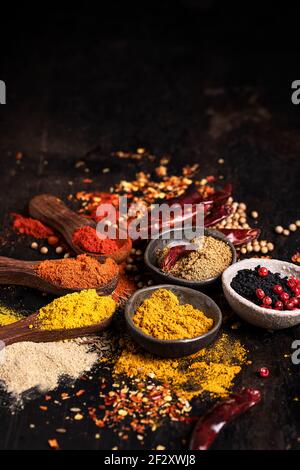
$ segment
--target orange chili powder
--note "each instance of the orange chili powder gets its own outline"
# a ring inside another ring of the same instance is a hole
[[[86,226],[76,230],[73,234],[73,243],[83,250],[87,252],[94,253],[101,253],[107,255],[117,252],[120,248],[118,240],[106,239],[100,239],[97,235],[96,229],[90,226]]]
[[[118,266],[115,261],[108,257],[103,264],[97,260],[87,255],[83,254],[73,258],[68,258],[60,260],[46,260],[38,264],[35,269],[36,273],[41,277],[49,282],[64,288],[78,288],[82,289],[95,288],[99,287],[111,281],[119,272]]]

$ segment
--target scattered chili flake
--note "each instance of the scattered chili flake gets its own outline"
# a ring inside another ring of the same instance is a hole
[[[41,405],[40,407],[39,405],[40,410],[45,411],[49,410],[48,409],[48,407],[46,406]]]
[[[85,391],[86,390],[82,389],[78,391],[77,391],[75,395],[78,397],[82,396],[85,392]]]
[[[65,400],[70,398],[69,394],[64,392],[60,394],[62,395],[61,396],[62,400]]]
[[[55,439],[50,439],[49,438],[48,443],[51,448],[51,449],[55,450],[59,450],[59,445],[57,439],[53,438]]]
[[[300,252],[296,252],[292,257],[291,260],[296,263],[300,263]]]

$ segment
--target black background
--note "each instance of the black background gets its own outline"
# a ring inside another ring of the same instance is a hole
[[[263,230],[263,236],[276,242],[275,256],[288,260],[300,246],[298,233],[286,239],[274,236],[273,227],[277,224],[287,224],[299,217],[299,123],[300,109],[291,103],[291,83],[298,78],[299,59],[297,43],[299,13],[294,6],[273,5],[265,9],[251,2],[228,6],[225,2],[195,1],[165,2],[130,5],[125,2],[110,2],[107,7],[90,5],[68,8],[43,5],[33,11],[26,5],[1,14],[1,45],[0,78],[7,84],[7,105],[0,107],[0,127],[1,191],[0,212],[4,232],[9,225],[9,212],[26,210],[29,199],[40,192],[50,192],[64,198],[71,192],[82,189],[106,189],[121,178],[134,176],[136,164],[111,160],[110,153],[116,149],[133,150],[140,145],[157,155],[172,154],[172,171],[187,163],[199,162],[202,175],[215,174],[233,182],[235,197],[261,213],[258,224]],[[271,334],[243,324],[236,334],[250,350],[253,363],[240,374],[236,385],[259,386],[264,391],[261,405],[229,426],[214,445],[215,449],[298,449],[300,404],[292,399],[299,395],[299,366],[292,367],[289,355],[292,341],[300,336],[299,327]],[[65,420],[71,406],[84,406],[78,398],[66,401],[43,415],[39,409],[41,398],[27,404],[25,410],[12,415],[2,404],[0,424],[0,449],[47,449],[47,439],[54,437],[56,427],[68,427],[68,434],[58,438],[63,449],[109,449],[116,445],[130,449],[142,447],[134,435],[127,443],[119,444],[117,435],[102,430],[100,440],[93,439],[97,430],[87,419],[79,423]],[[146,440],[145,447],[149,449],[163,443],[170,449],[185,448],[190,426],[165,426]],[[1,299],[34,312],[46,299],[31,290],[5,288],[1,289]],[[26,242],[22,240],[1,247],[1,254],[30,259],[33,255]],[[87,187],[81,182],[86,175],[74,168],[75,161],[85,158],[95,182]],[[261,366],[269,367],[272,375],[266,380],[259,379],[254,372]],[[90,402],[96,401],[97,379],[87,384]],[[230,313],[218,289],[212,294],[225,312]],[[194,413],[200,414],[209,406],[209,401],[195,403]],[[16,166],[15,153],[24,152],[22,163]],[[112,169],[109,176],[101,174],[101,169],[108,166]],[[220,157],[226,160],[222,168],[217,162]]]

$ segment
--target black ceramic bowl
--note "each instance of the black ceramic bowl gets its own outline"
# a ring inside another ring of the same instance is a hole
[[[145,251],[144,260],[145,258],[145,263],[155,279],[159,282],[170,283],[188,287],[195,289],[201,289],[201,288],[211,284],[221,277],[222,273],[216,276],[199,281],[185,280],[166,273],[161,270],[158,265],[157,252],[165,247],[174,239],[180,243],[180,239],[175,238],[176,233],[182,232],[182,228],[164,231],[160,236],[150,241]],[[235,264],[237,256],[235,248],[225,235],[218,231],[213,229],[204,229],[204,236],[211,236],[224,242],[230,247],[232,254],[232,260],[231,264]],[[163,238],[161,237],[167,233],[167,238]],[[182,240],[187,241],[183,236]]]
[[[129,332],[133,338],[141,347],[154,354],[159,356],[172,358],[190,355],[207,346],[215,339],[221,326],[222,320],[222,314],[219,308],[213,300],[205,294],[189,288],[171,285],[159,285],[137,290],[126,304],[125,311],[125,318]],[[214,324],[211,330],[201,336],[189,339],[175,340],[160,340],[144,333],[135,324],[132,319],[137,309],[143,302],[143,301],[159,288],[164,288],[170,290],[178,297],[181,303],[188,303],[203,311],[206,316],[214,320]]]

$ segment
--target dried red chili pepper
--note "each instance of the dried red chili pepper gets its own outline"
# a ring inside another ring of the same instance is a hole
[[[193,431],[189,447],[190,450],[207,450],[213,443],[219,433],[227,423],[231,422],[234,418],[243,413],[261,401],[261,396],[260,391],[252,388],[248,388],[246,389],[242,389],[240,392],[233,394],[228,398],[218,403],[203,416],[200,418]]]
[[[168,251],[164,259],[163,260],[161,267],[162,269],[169,270],[175,265],[178,260],[187,254],[191,252],[192,251],[186,247],[188,246],[184,245],[176,245],[178,246],[171,247]]]
[[[209,227],[218,223],[229,216],[233,211],[233,209],[231,205],[227,204],[219,206],[217,206],[212,208],[212,210],[209,215],[205,217],[204,222],[205,227]]]
[[[223,189],[218,191],[206,198],[204,198],[202,202],[205,204],[209,204],[210,203],[216,205],[220,205],[225,203],[231,195],[232,193],[232,185],[230,184],[226,184],[223,188]]]
[[[226,202],[232,193],[232,184],[226,184],[222,190],[217,191],[213,194],[206,198],[196,190],[189,191],[180,196],[168,199],[166,203],[170,206],[174,204],[178,204],[182,206],[186,204],[195,204],[204,203],[205,205],[220,204]]]
[[[217,229],[221,232],[236,246],[241,245],[248,243],[252,241],[260,236],[261,230],[259,229],[227,229],[223,228],[221,229]]]

